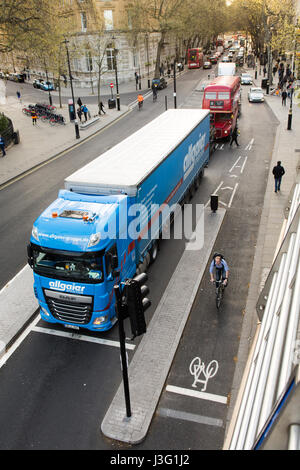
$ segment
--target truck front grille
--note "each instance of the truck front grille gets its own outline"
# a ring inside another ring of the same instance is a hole
[[[71,294],[45,289],[44,293],[47,304],[53,317],[64,322],[84,325],[89,323],[91,319],[93,308],[93,298],[90,296]]]

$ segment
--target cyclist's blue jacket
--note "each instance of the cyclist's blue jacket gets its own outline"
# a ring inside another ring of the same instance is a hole
[[[226,259],[221,259],[221,265],[220,267],[216,266],[215,261],[215,260],[212,261],[210,267],[209,272],[212,273],[214,268],[218,269],[222,269],[222,270],[224,269],[225,271],[229,271],[229,269],[226,261],[224,260]]]

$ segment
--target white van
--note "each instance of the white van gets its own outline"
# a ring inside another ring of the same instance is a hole
[[[235,63],[226,63],[222,62],[218,64],[218,76],[234,76],[236,72],[236,67]]]

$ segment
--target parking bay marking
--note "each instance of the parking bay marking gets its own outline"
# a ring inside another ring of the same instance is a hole
[[[72,333],[60,331],[59,330],[51,329],[36,326],[32,328],[32,331],[48,334],[56,336],[65,337],[73,339],[100,344],[116,347],[120,347],[120,343],[117,341],[107,340],[105,339],[92,337],[81,335],[77,333],[72,332]],[[135,349],[135,345],[126,343],[126,349],[133,350]]]

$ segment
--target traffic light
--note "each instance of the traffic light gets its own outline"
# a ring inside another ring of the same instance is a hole
[[[149,289],[144,283],[148,280],[147,274],[143,273],[136,276],[132,279],[126,280],[123,294],[125,298],[126,311],[130,319],[131,328],[133,336],[133,338],[146,332],[146,324],[144,316],[144,312],[151,304],[150,300],[145,296],[149,293]]]

